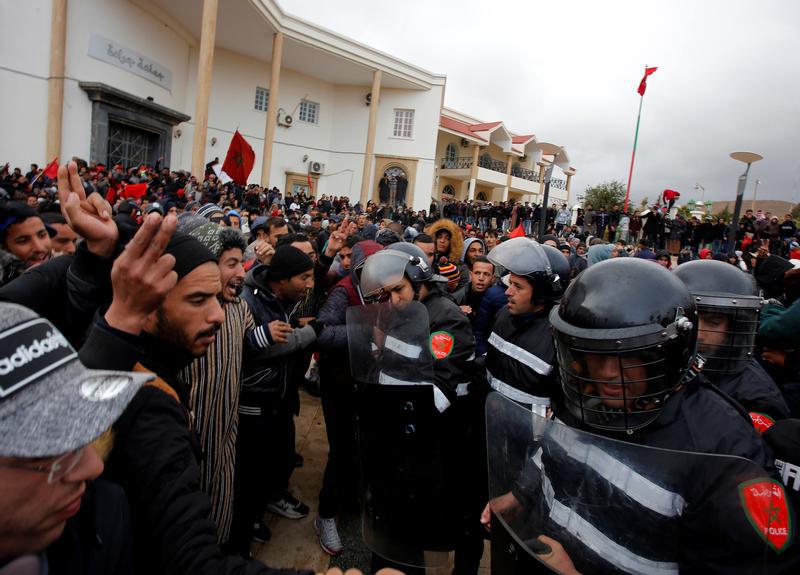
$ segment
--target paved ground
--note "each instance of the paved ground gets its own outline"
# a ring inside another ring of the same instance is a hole
[[[297,449],[304,457],[304,466],[295,470],[290,483],[290,489],[296,497],[308,505],[311,511],[308,517],[300,520],[289,520],[269,513],[264,517],[272,532],[272,539],[263,545],[253,545],[253,555],[271,566],[282,567],[311,568],[318,572],[323,571],[330,566],[357,567],[365,573],[369,572],[371,554],[361,540],[359,517],[354,513],[349,513],[339,518],[339,531],[346,548],[345,553],[333,560],[321,549],[313,530],[313,522],[318,507],[318,496],[328,450],[323,414],[319,400],[301,390],[301,405],[300,414],[296,421]],[[485,551],[479,575],[489,575],[488,551]],[[453,569],[449,567],[429,571],[431,575],[446,575]]]

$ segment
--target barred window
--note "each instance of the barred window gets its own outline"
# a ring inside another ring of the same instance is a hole
[[[265,88],[261,87],[256,87],[254,109],[260,111],[267,111],[269,102],[269,90]]]
[[[319,118],[319,104],[311,101],[303,100],[300,104],[298,118],[301,121],[314,124],[318,124]]]
[[[393,133],[394,137],[411,138],[413,134],[414,110],[406,109],[395,109],[394,124]]]

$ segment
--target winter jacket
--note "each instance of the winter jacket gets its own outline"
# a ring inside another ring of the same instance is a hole
[[[453,263],[457,263],[463,261],[460,259],[463,249],[463,235],[460,228],[451,220],[446,218],[442,218],[433,223],[427,232],[431,237],[435,238],[437,232],[441,230],[446,230],[450,232],[451,238],[449,254],[440,254],[445,256]]]
[[[789,411],[785,400],[777,385],[766,371],[752,358],[741,373],[733,374],[708,374],[709,379],[722,391],[731,397],[744,407],[749,413],[764,414],[773,419],[782,419],[788,417]]]
[[[508,301],[507,297],[505,294],[507,287],[499,282],[488,289],[481,301],[481,304],[476,316],[474,332],[476,343],[476,355],[481,356],[486,354],[488,348],[487,339],[492,325],[499,311],[505,307]]]

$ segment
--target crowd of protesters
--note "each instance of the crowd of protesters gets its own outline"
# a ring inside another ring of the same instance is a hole
[[[250,558],[251,543],[271,539],[262,517],[268,512],[295,519],[309,515],[309,507],[292,495],[291,474],[303,458],[295,452],[294,419],[299,410],[299,388],[314,383],[321,394],[330,448],[314,529],[325,552],[336,556],[344,550],[335,519],[344,507],[358,505],[353,386],[346,352],[345,311],[364,302],[356,273],[373,254],[407,244],[420,252],[440,283],[414,292],[419,299],[443,298],[435,309],[449,317],[475,358],[488,357],[487,369],[510,369],[497,359],[500,318],[543,320],[564,289],[542,304],[512,277],[503,279],[491,252],[513,238],[528,237],[560,253],[552,267],[565,266],[555,279],[564,288],[606,260],[631,257],[671,270],[695,260],[716,259],[755,279],[767,303],[762,313],[756,357],[767,388],[775,393],[771,418],[800,417],[800,272],[791,260],[798,254],[794,221],[748,211],[738,225],[737,245],[727,245],[730,226],[723,220],[671,217],[660,206],[628,215],[617,205],[594,209],[589,203],[573,214],[566,204],[544,208],[527,203],[442,201],[420,211],[372,203],[351,205],[347,196],[315,196],[312,189],[284,195],[279,189],[220,183],[211,163],[203,176],[157,166],[104,166],[75,159],[51,177],[34,164],[27,173],[5,166],[0,176],[0,330],[2,385],[0,409],[0,572],[14,564],[25,573],[279,573]],[[458,573],[476,573],[483,537],[470,527],[455,555]],[[459,401],[455,383],[441,386],[450,404]],[[546,234],[536,233],[544,217]]]

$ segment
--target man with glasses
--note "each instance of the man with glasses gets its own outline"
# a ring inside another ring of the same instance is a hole
[[[103,471],[103,463],[91,443],[112,425],[141,386],[152,378],[151,374],[89,370],[82,364],[78,354],[54,326],[28,309],[14,304],[0,304],[0,488],[0,572],[28,573],[56,572],[79,554],[88,564],[103,565],[114,573],[130,572],[131,544],[126,501],[120,488],[106,482],[92,483]],[[86,520],[71,522],[69,529],[73,532],[54,545],[64,531],[68,521],[87,504],[103,513],[85,512]],[[103,545],[90,545],[76,549],[90,528],[89,541],[103,540]]]

